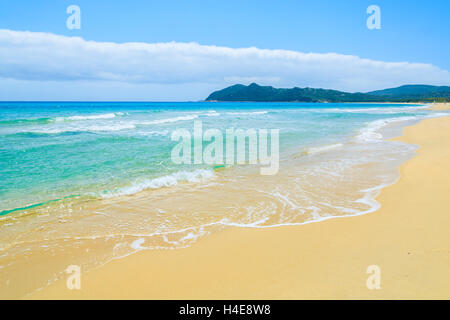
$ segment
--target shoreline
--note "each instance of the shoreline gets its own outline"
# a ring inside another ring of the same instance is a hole
[[[102,267],[82,275],[82,291],[71,291],[66,288],[64,281],[59,281],[42,290],[25,297],[32,299],[94,299],[98,298],[153,299],[311,299],[315,298],[344,299],[450,299],[449,260],[450,242],[448,228],[450,224],[448,192],[450,166],[450,116],[423,120],[417,124],[404,128],[403,136],[394,139],[420,145],[416,155],[400,167],[401,177],[398,182],[383,189],[376,199],[381,205],[381,209],[369,214],[305,224],[300,227],[283,227],[263,229],[229,228],[219,233],[212,234],[189,247],[183,249],[142,251],[122,259],[113,261]],[[366,286],[367,277],[366,270],[369,265],[379,265],[381,270],[381,290],[368,290]]]
[[[345,102],[340,102],[318,101],[314,102],[296,101],[241,101],[232,101],[212,100],[204,100],[198,102],[213,103],[231,103],[235,102],[242,103],[292,103],[315,104],[331,104],[335,103],[342,104],[386,104],[413,105],[425,105],[434,104],[431,102],[394,102],[386,101],[376,102],[372,101],[368,102],[351,102],[353,101]]]
[[[431,107],[429,108],[430,110],[441,111],[446,111],[450,110],[450,103],[433,103],[428,105]]]

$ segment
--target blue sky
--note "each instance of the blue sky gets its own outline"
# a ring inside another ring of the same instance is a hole
[[[86,40],[121,43],[129,42],[157,43],[174,41],[178,43],[195,42],[201,45],[212,45],[230,48],[284,49],[305,53],[334,53],[357,56],[364,59],[386,62],[405,62],[430,64],[445,71],[450,70],[450,43],[448,33],[450,29],[450,1],[446,0],[394,0],[344,0],[340,1],[310,0],[298,0],[268,1],[262,0],[218,1],[208,0],[160,1],[138,0],[116,1],[94,0],[22,1],[0,0],[0,29],[19,31],[43,32],[66,36],[79,36]],[[8,92],[0,92],[0,99],[17,99],[35,96],[40,99],[46,98],[39,95],[40,90],[23,91],[32,80],[37,87],[45,88],[43,94],[51,95],[52,87],[68,90],[68,85],[59,83],[61,78],[45,79],[56,83],[43,83],[35,72],[32,79],[6,75]],[[169,93],[161,95],[161,87],[166,83],[186,84],[186,78],[156,82],[142,80],[137,81],[120,80],[124,94],[116,99],[142,99],[171,100]],[[257,74],[249,69],[248,77],[229,75],[222,76],[229,80],[222,82],[214,80],[214,85],[202,85],[199,80],[190,81],[184,93],[177,96],[173,100],[199,99],[210,90],[240,79],[260,79]],[[82,99],[106,99],[109,91],[118,91],[119,83],[108,84],[103,79],[91,79],[98,87],[99,95],[88,93],[89,87],[85,79],[75,79],[63,77],[63,81],[73,80],[70,86],[79,85],[79,90],[86,93],[78,96],[61,94],[53,98]],[[76,3],[81,9],[81,30],[68,30],[66,26],[66,7]],[[376,3],[381,9],[381,30],[369,30],[366,26],[366,7]],[[311,81],[315,84],[349,90],[379,89],[384,82],[371,82],[367,79],[367,86],[360,87],[345,83]],[[308,84],[307,78],[287,80],[284,75],[266,74],[262,79],[263,84],[272,84],[270,79],[277,79],[272,85]],[[446,76],[432,76],[428,82],[439,84],[446,81]],[[148,92],[144,83],[149,83]],[[411,77],[414,82],[421,80]]]

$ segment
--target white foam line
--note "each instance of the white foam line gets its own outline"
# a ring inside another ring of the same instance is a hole
[[[436,118],[450,115],[450,113],[445,113],[439,112],[437,113],[433,113],[424,115],[410,116],[390,118],[376,120],[368,123],[366,127],[360,130],[360,134],[356,136],[356,139],[363,142],[372,142],[382,140],[383,138],[382,134],[377,132],[382,128],[390,124],[395,122],[399,122],[417,120],[422,120],[428,118]]]
[[[137,124],[144,125],[155,125],[160,124],[171,123],[181,121],[185,121],[192,120],[198,118],[198,115],[185,115],[187,116],[182,116],[171,118],[161,119],[150,121],[145,121],[137,123]]]
[[[354,214],[350,214],[339,216],[331,216],[321,217],[316,219],[303,222],[293,223],[285,223],[275,224],[267,226],[262,226],[258,224],[263,223],[262,220],[257,223],[248,224],[226,223],[221,223],[221,224],[229,226],[245,227],[252,228],[259,228],[263,229],[268,228],[282,227],[293,226],[298,226],[305,225],[311,223],[315,223],[320,222],[331,219],[342,218],[347,218],[366,214],[371,213],[378,210],[381,206],[376,200],[371,199],[375,205],[371,208],[365,211],[359,212]],[[361,200],[355,202],[361,202],[365,201],[369,201],[364,199],[368,196],[364,195],[366,196],[358,200]]]
[[[361,129],[359,135],[356,136],[356,139],[362,142],[373,142],[378,141],[383,139],[382,133],[377,132],[382,128],[392,123],[397,122],[401,122],[408,121],[417,120],[421,118],[420,116],[410,116],[406,117],[401,117],[381,119],[377,120],[367,123],[366,127]]]
[[[272,195],[279,199],[281,199],[286,203],[293,209],[298,209],[299,207],[299,206],[295,204],[286,196],[284,196],[278,192],[274,193]]]
[[[269,112],[267,111],[257,111],[253,112],[228,112],[225,114],[230,115],[259,115],[266,114]]]
[[[191,232],[190,231],[187,235],[180,239],[181,242],[183,242],[187,240],[193,240],[197,239],[197,236]]]
[[[210,111],[207,113],[201,115],[206,116],[220,116],[220,113],[218,113],[215,111]]]
[[[143,238],[139,238],[141,239],[138,239],[132,242],[131,247],[136,250],[141,250],[146,248],[141,246],[145,241],[145,239]]]
[[[122,188],[117,191],[107,193],[102,195],[103,198],[109,198],[117,196],[132,195],[148,189],[159,189],[159,188],[175,186],[180,182],[190,182],[195,183],[204,182],[211,179],[215,177],[213,170],[198,169],[194,171],[179,171],[174,173],[149,180],[145,180],[141,182],[136,182],[131,186]]]
[[[66,126],[63,128],[53,128],[47,129],[34,130],[20,131],[22,132],[38,133],[49,134],[55,134],[69,132],[102,132],[117,131],[133,129],[136,127],[132,124],[112,124],[110,125],[99,125],[75,127],[71,126]]]
[[[430,107],[426,105],[421,106],[401,107],[382,107],[360,108],[348,108],[344,109],[340,108],[332,108],[314,109],[310,109],[311,111],[318,112],[325,112],[348,113],[364,113],[387,114],[391,114],[398,113],[409,112],[417,110],[424,110]]]
[[[112,113],[93,115],[79,116],[59,117],[55,118],[56,123],[57,122],[68,121],[75,121],[90,120],[105,119],[109,119],[114,118],[117,116],[122,116],[123,114],[122,112],[118,112],[116,113]]]
[[[308,148],[306,152],[308,153],[306,154],[313,154],[327,151],[338,148],[342,147],[344,145],[341,143],[336,143],[338,144],[324,145],[326,146]]]

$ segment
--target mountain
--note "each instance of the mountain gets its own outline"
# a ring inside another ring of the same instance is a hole
[[[421,99],[438,98],[448,98],[450,95],[450,86],[442,86],[420,85],[405,85],[395,88],[388,89],[369,92],[367,93],[373,95],[384,97],[391,97],[408,99],[413,98]]]
[[[450,101],[450,87],[442,87],[422,85],[409,85],[396,88],[381,90],[365,93],[352,93],[334,90],[309,88],[300,88],[296,87],[289,89],[282,88],[280,89],[269,86],[261,86],[255,83],[246,86],[241,84],[234,85],[212,93],[206,99],[206,101],[231,101],[266,102],[383,102],[387,101],[402,102],[445,100]]]

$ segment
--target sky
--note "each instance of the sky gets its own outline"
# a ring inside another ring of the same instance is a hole
[[[450,85],[450,38],[450,0],[340,0],[283,0],[277,1],[255,0],[193,0],[175,1],[129,0],[125,1],[85,0],[20,0],[0,0],[0,100],[74,100],[179,101],[204,99],[212,91],[237,83],[248,84],[252,82],[279,87],[321,87],[356,92],[363,92],[411,83]],[[68,29],[66,23],[70,15],[66,12],[68,5],[78,5],[81,11],[80,29]],[[368,29],[366,22],[370,15],[366,11],[370,5],[378,5],[381,13],[381,29]]]

